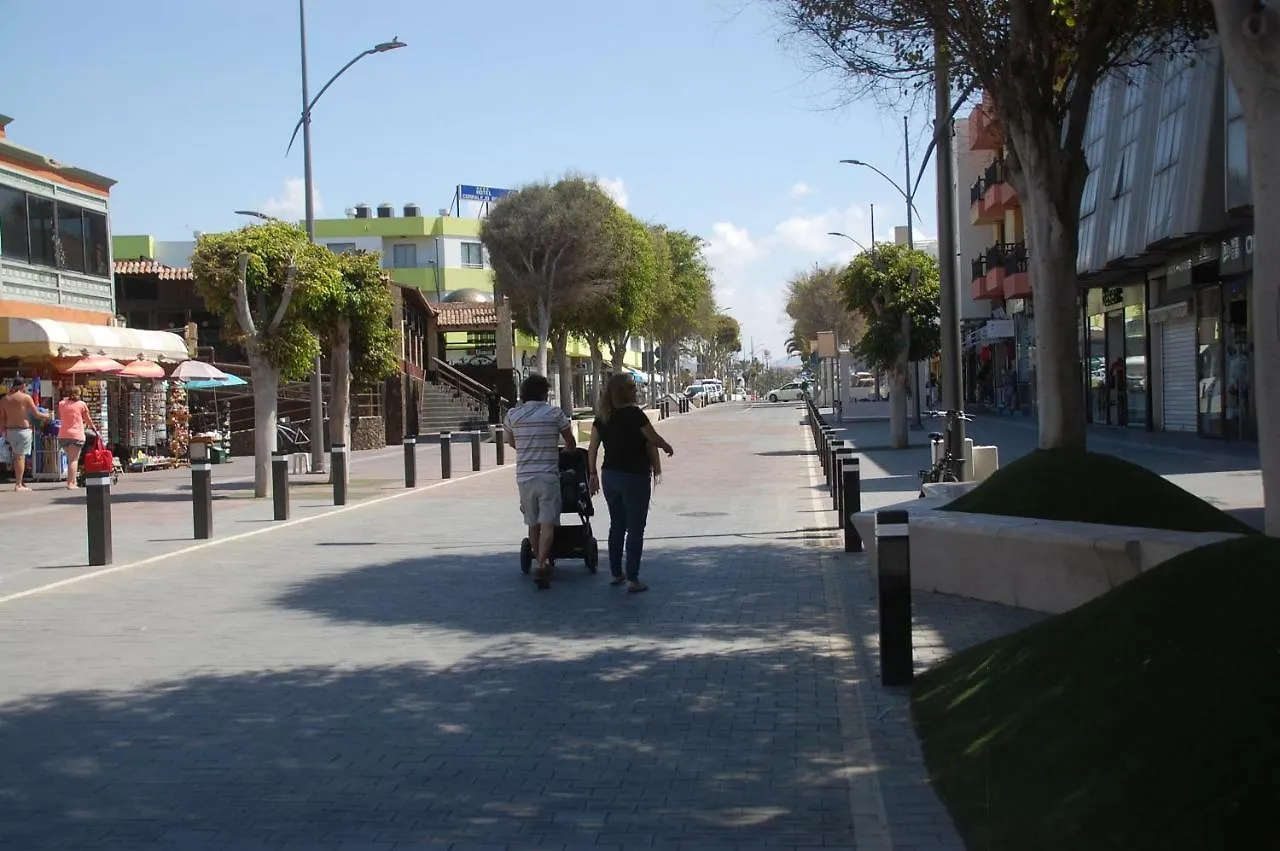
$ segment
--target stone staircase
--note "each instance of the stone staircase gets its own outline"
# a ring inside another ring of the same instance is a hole
[[[435,384],[424,382],[419,385],[421,389],[418,412],[418,434],[430,434],[445,430],[470,430],[488,428],[488,413],[486,404],[446,384]]]

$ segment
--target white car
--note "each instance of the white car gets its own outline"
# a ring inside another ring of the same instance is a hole
[[[770,391],[766,398],[771,402],[794,401],[799,401],[808,397],[808,392],[804,383],[799,381],[793,381],[785,384],[780,387]]]

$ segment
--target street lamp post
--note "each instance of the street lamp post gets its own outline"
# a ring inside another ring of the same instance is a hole
[[[909,250],[914,250],[914,218],[916,211],[914,202],[924,170],[923,164],[913,183],[910,154],[909,116],[903,116],[905,174],[905,181],[908,188],[902,186],[874,165],[857,159],[841,159],[841,163],[868,168],[878,174],[896,190],[906,202],[907,246]],[[912,379],[914,402],[914,428],[918,429],[922,428],[922,417],[920,385],[918,366],[912,369]],[[904,319],[903,326],[904,345],[909,353],[910,343],[910,328],[909,319]]]
[[[309,240],[314,243],[315,219],[312,162],[311,131],[311,113],[316,102],[340,76],[365,56],[389,51],[406,46],[396,38],[377,45],[358,54],[329,79],[317,94],[314,100],[310,98],[309,91],[305,13],[305,0],[298,0],[299,12],[302,112],[286,153],[290,150],[300,127],[303,135],[305,229]],[[311,414],[313,438],[311,442],[311,470],[323,474],[325,462],[324,442],[321,430],[323,426],[323,393],[321,356],[317,355],[310,380]]]

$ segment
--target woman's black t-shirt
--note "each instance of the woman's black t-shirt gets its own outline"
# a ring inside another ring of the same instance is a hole
[[[652,471],[647,446],[647,441],[642,429],[649,424],[648,417],[640,407],[632,405],[615,410],[606,424],[597,416],[593,424],[599,435],[605,451],[602,469],[641,475],[647,475]]]

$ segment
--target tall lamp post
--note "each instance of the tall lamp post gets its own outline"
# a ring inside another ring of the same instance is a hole
[[[315,217],[312,166],[311,128],[311,113],[317,101],[341,75],[366,56],[387,52],[407,45],[394,37],[391,41],[380,43],[358,54],[329,79],[312,100],[309,94],[305,8],[305,0],[298,0],[299,12],[302,112],[286,152],[286,157],[300,128],[303,134],[305,227],[309,240],[314,243]],[[324,472],[325,459],[324,442],[321,430],[323,426],[323,394],[321,357],[317,355],[310,381],[311,415],[313,438],[311,442],[311,469],[318,473]]]
[[[913,182],[911,165],[909,123],[908,116],[903,116],[903,123],[905,170],[905,182],[909,189],[899,184],[876,166],[858,159],[841,159],[841,163],[868,168],[882,177],[900,194],[906,203],[907,248],[914,250],[914,218],[917,213],[914,202],[927,162],[923,163]],[[914,428],[922,428],[921,394],[918,368],[912,368],[912,377],[914,404]],[[908,329],[905,342],[909,351],[910,342]]]

